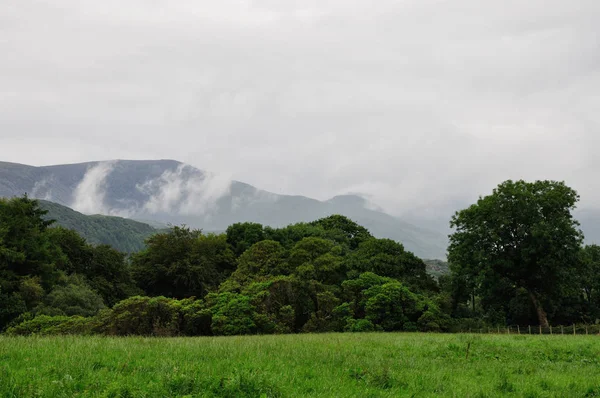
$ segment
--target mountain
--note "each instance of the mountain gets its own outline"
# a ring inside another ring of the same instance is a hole
[[[437,280],[441,276],[450,274],[450,269],[448,263],[444,261],[435,259],[433,260],[427,259],[423,261],[426,265],[427,272],[431,275]]]
[[[138,161],[116,160],[110,161],[37,167],[11,163],[0,162],[0,196],[9,197],[22,195],[26,193],[33,197],[54,202],[86,214],[99,214],[124,217],[159,224],[183,224],[208,231],[222,231],[233,223],[247,221],[278,227],[304,221],[311,221],[333,214],[342,214],[365,226],[376,236],[397,240],[419,257],[444,259],[447,239],[445,234],[423,228],[387,214],[368,203],[364,198],[353,195],[337,196],[325,202],[302,196],[280,195],[261,190],[243,182],[232,181],[222,176],[206,172],[173,160],[150,160]]]
[[[45,218],[55,220],[55,225],[59,225],[66,228],[75,230],[91,244],[107,244],[122,252],[131,253],[139,251],[144,248],[144,240],[151,235],[157,232],[158,230],[147,224],[119,217],[99,215],[85,215],[69,208],[56,203],[40,200],[40,207],[48,212]]]

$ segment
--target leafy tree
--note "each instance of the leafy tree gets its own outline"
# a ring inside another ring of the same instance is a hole
[[[239,257],[237,270],[234,273],[233,278],[239,281],[246,281],[254,278],[258,276],[265,276],[286,275],[290,273],[286,258],[286,252],[279,242],[268,240],[264,240],[254,244],[249,248]]]
[[[253,245],[265,239],[265,234],[262,224],[246,222],[244,223],[237,223],[230,226],[226,229],[227,242],[231,245],[236,256],[240,256],[249,248]]]
[[[465,278],[472,287],[483,293],[480,286],[494,284],[503,278],[515,288],[525,289],[536,311],[541,326],[549,325],[543,302],[568,290],[573,287],[573,276],[578,273],[578,256],[582,235],[571,213],[579,197],[575,191],[561,182],[549,181],[537,181],[533,183],[509,180],[499,185],[492,194],[479,199],[476,204],[458,212],[452,217],[451,226],[457,229],[450,237],[449,256],[452,272]]]
[[[582,249],[581,254],[582,268],[579,274],[580,280],[580,285],[583,290],[586,301],[591,304],[594,303],[600,303],[600,245],[587,245]]]
[[[146,249],[132,257],[132,273],[139,286],[150,295],[162,295],[170,297],[183,298],[194,296],[202,297],[211,290],[216,288],[235,268],[235,256],[224,235],[211,235],[203,236],[200,231],[191,230],[181,227],[175,227],[168,232],[155,235],[148,239]]]
[[[214,334],[221,335],[236,335],[253,334],[258,331],[257,320],[258,316],[249,296],[233,293],[210,294],[207,299],[212,311],[212,328]]]
[[[58,246],[65,255],[67,260],[61,264],[60,268],[68,274],[76,274],[85,276],[89,285],[100,294],[107,305],[111,306],[123,299],[141,293],[136,287],[132,276],[130,267],[126,259],[126,255],[107,245],[91,246],[77,232],[60,227],[48,229],[49,236],[52,243]]]
[[[316,280],[324,283],[331,284],[340,283],[344,278],[342,259],[342,248],[329,240],[313,237],[305,238],[298,242],[290,252],[289,261],[290,266],[295,269],[295,273],[301,280]]]
[[[43,287],[47,289],[53,285],[60,275],[57,271],[56,265],[64,261],[64,257],[59,249],[52,245],[46,232],[51,222],[43,219],[45,212],[39,208],[38,202],[25,196],[20,198],[6,199],[0,198],[0,274],[3,280],[1,286],[8,291],[17,289],[19,277],[31,275],[38,276]]]
[[[426,266],[424,262],[409,252],[406,252],[402,244],[389,239],[383,239],[369,238],[360,243],[357,249],[348,256],[346,261],[347,267],[351,277],[358,275],[364,272],[372,272],[378,275],[392,278],[400,280],[416,290],[433,290],[437,289],[435,282],[431,276],[426,272]]]
[[[49,312],[53,315],[64,315],[71,316],[76,315],[88,317],[96,314],[105,307],[101,297],[87,285],[83,277],[74,275],[68,278],[67,282],[64,286],[58,285],[49,293],[45,299],[43,308],[39,308],[36,312],[46,313]]]
[[[372,236],[368,230],[346,217],[341,215],[333,215],[310,223],[313,226],[319,226],[326,230],[334,233],[334,235],[329,235],[336,237],[335,241],[347,243],[352,250],[358,247],[360,243],[372,237]]]

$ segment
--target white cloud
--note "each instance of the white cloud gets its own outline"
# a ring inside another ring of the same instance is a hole
[[[193,167],[183,164],[173,171],[167,169],[159,178],[146,181],[144,184],[138,185],[137,189],[150,196],[143,206],[143,209],[151,213],[166,213],[186,215],[208,215],[215,210],[218,200],[230,192],[231,184],[231,178],[225,174],[207,173],[209,172],[199,173]]]
[[[117,158],[175,158],[203,169],[216,171],[276,193],[300,194],[325,199],[340,193],[360,191],[390,212],[445,214],[459,201],[472,200],[507,178],[548,178],[564,180],[582,193],[582,206],[599,206],[600,191],[594,183],[600,168],[595,152],[600,134],[600,59],[599,38],[600,3],[596,0],[508,0],[501,2],[474,0],[380,0],[376,4],[355,0],[226,0],[220,1],[66,0],[56,3],[21,0],[0,8],[0,53],[7,54],[0,66],[0,157],[4,160],[38,164]],[[191,211],[195,204],[185,205],[186,192],[195,189],[166,180],[163,193],[147,206],[158,211],[185,200],[180,211]],[[226,182],[217,182],[215,196],[226,188]],[[199,201],[215,202],[211,195]]]
[[[115,162],[99,162],[96,165],[89,167],[84,176],[75,189],[73,193],[73,200],[70,207],[84,214],[111,214],[110,210],[105,203],[106,189],[106,177],[114,170]]]
[[[52,175],[39,181],[36,181],[30,195],[34,198],[46,200],[52,202],[53,198],[52,186],[55,180]]]

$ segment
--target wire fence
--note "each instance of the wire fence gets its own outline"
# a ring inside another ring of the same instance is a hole
[[[519,335],[523,334],[536,335],[600,335],[600,324],[587,325],[583,324],[577,324],[579,325],[541,327],[537,325],[522,326],[518,325],[514,326],[473,328],[465,329],[461,329],[462,333],[495,334],[515,334]]]

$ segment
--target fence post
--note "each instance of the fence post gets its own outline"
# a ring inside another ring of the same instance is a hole
[[[573,326],[573,335],[576,335],[576,328],[574,323]]]
[[[541,336],[542,332],[542,328],[540,323],[539,328],[539,333]]]
[[[531,333],[531,325],[528,325],[528,331],[530,335]]]
[[[520,334],[520,327],[521,326],[517,325],[517,329],[519,336]]]
[[[510,334],[510,327],[507,327],[507,334],[511,335]]]
[[[562,325],[561,326],[561,334],[564,334],[564,329]]]
[[[588,335],[588,327],[586,323],[585,327],[586,335]]]
[[[552,335],[553,334],[552,330],[552,326],[551,325],[549,326],[550,330],[550,334]]]

